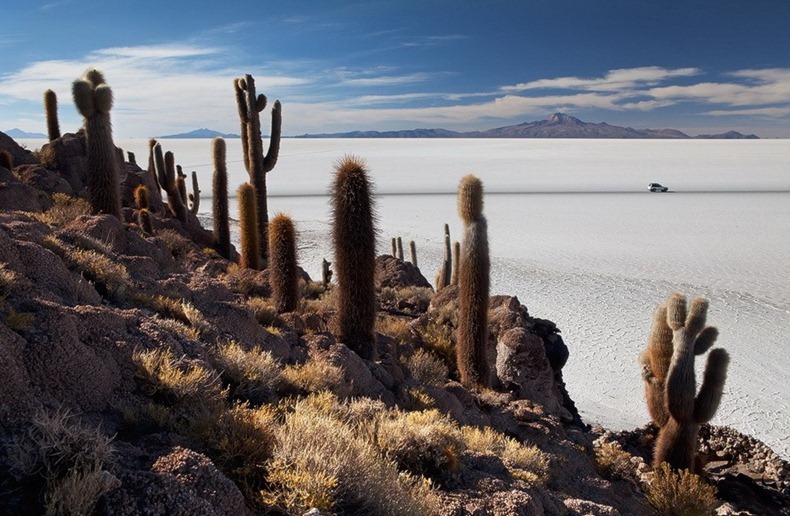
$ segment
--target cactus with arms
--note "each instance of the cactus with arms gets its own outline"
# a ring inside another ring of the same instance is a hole
[[[267,100],[264,94],[256,95],[255,83],[252,75],[247,74],[245,77],[236,79],[234,86],[241,125],[242,148],[244,153],[244,162],[250,178],[250,182],[255,188],[259,238],[261,253],[261,257],[265,262],[268,258],[268,218],[266,174],[272,170],[276,164],[279,154],[282,118],[281,113],[281,105],[279,101],[275,101],[272,111],[272,118],[269,149],[264,156],[261,134],[260,113],[266,106]]]
[[[73,83],[73,99],[80,113],[85,118],[88,176],[87,185],[88,199],[94,213],[102,213],[109,214],[121,219],[121,209],[119,175],[119,167],[116,155],[116,148],[113,142],[110,113],[113,103],[112,91],[106,83],[103,75],[95,69],[89,69],[82,78]]]
[[[664,462],[677,469],[688,469],[693,472],[699,469],[695,461],[700,425],[709,421],[714,415],[722,396],[729,356],[725,350],[720,348],[714,349],[709,353],[700,392],[696,394],[696,381],[694,369],[695,355],[704,354],[712,347],[718,335],[717,329],[705,325],[708,303],[706,299],[699,297],[693,299],[687,311],[685,296],[674,292],[665,304],[660,305],[655,312],[648,346],[641,356],[648,409],[653,419],[660,429],[654,452],[654,468]]]

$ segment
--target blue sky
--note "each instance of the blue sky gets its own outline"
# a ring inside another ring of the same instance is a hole
[[[91,65],[104,71],[116,99],[112,115],[116,137],[147,137],[206,127],[226,132],[239,132],[231,80],[248,72],[254,75],[260,92],[283,101],[284,134],[439,127],[458,130],[476,130],[540,119],[558,110],[590,121],[644,128],[674,127],[693,134],[730,129],[756,133],[764,137],[790,137],[790,3],[786,0],[551,0],[425,0],[417,1],[249,0],[169,2],[142,0],[3,0],[0,35],[0,131],[14,127],[46,133],[41,97],[49,87],[58,93],[62,131],[74,131],[82,124],[70,98],[71,82]]]

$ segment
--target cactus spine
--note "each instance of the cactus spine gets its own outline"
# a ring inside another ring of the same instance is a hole
[[[338,163],[332,189],[333,239],[337,278],[337,293],[338,310],[334,328],[338,339],[363,358],[374,360],[377,355],[374,328],[376,309],[374,280],[375,272],[375,244],[374,209],[372,204],[371,187],[363,162],[356,157],[346,156]]]
[[[44,99],[45,115],[47,124],[48,136],[50,142],[61,137],[58,117],[57,106],[57,95],[53,90],[49,89],[44,92]]]
[[[276,214],[270,222],[269,236],[270,240],[269,278],[272,289],[272,296],[275,308],[278,313],[291,312],[297,308],[298,300],[298,277],[296,247],[296,234],[292,220],[289,216],[282,214]]]
[[[84,118],[87,146],[87,155],[88,177],[87,183],[88,199],[94,213],[106,213],[121,219],[121,209],[119,175],[115,144],[113,145],[110,112],[113,102],[112,91],[106,83],[102,74],[94,69],[89,69],[84,76],[73,83],[73,97],[78,110]]]
[[[409,242],[410,256],[410,260],[413,265],[418,268],[417,259],[416,245],[414,241],[413,240]]]
[[[212,191],[213,233],[218,251],[223,258],[230,259],[231,251],[231,246],[229,224],[228,191],[228,182],[226,164],[226,145],[224,139],[217,137],[212,141],[212,150],[214,166],[212,185]]]
[[[256,269],[260,269],[260,260],[257,221],[255,189],[250,183],[243,183],[239,188],[237,192],[237,197],[239,205],[240,245],[241,256],[239,265],[243,268]]]
[[[489,382],[489,369],[487,361],[487,318],[489,294],[490,270],[486,220],[482,213],[483,205],[483,190],[481,181],[473,175],[468,175],[461,180],[458,193],[458,203],[459,213],[464,225],[464,235],[461,250],[461,262],[459,278],[457,352],[457,361],[461,383],[468,387],[486,387]]]
[[[192,192],[189,196],[190,204],[190,211],[193,215],[197,215],[199,210],[200,202],[200,195],[201,191],[199,188],[198,180],[196,171],[192,171],[191,177],[192,181]]]
[[[267,100],[264,94],[256,95],[255,83],[252,75],[247,74],[244,78],[237,79],[234,85],[242,131],[242,146],[244,153],[244,160],[250,179],[250,183],[255,187],[261,257],[265,262],[268,258],[268,216],[266,174],[272,170],[276,164],[279,152],[281,131],[281,105],[279,101],[275,101],[272,111],[272,118],[269,149],[264,157],[259,113],[265,109]]]
[[[706,363],[703,384],[695,398],[696,382],[694,369],[695,355],[705,354],[713,345],[718,335],[716,328],[705,326],[708,301],[700,297],[693,298],[687,314],[686,298],[681,294],[675,293],[656,310],[647,349],[641,356],[648,409],[653,419],[660,428],[654,451],[654,468],[666,461],[672,468],[698,471],[699,467],[695,460],[698,444],[698,434],[700,425],[709,421],[714,415],[722,396],[729,356],[724,349],[719,348],[711,350]]]

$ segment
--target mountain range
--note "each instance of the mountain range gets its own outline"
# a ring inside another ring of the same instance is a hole
[[[190,132],[155,137],[159,139],[197,139],[221,137],[230,139],[235,138],[240,138],[240,135],[236,134],[223,133],[205,128],[188,131]]]
[[[625,139],[687,139],[691,138],[708,139],[755,139],[760,138],[753,134],[745,135],[736,131],[730,131],[720,134],[690,136],[678,130],[672,129],[638,129],[616,126],[605,123],[587,123],[564,113],[555,113],[542,120],[495,128],[483,131],[459,132],[442,129],[418,129],[380,132],[376,131],[357,131],[327,134],[306,134],[295,137],[300,138],[602,138]]]
[[[7,135],[12,138],[23,138],[32,139],[49,138],[46,134],[41,133],[27,132],[17,128],[14,128],[3,132]]]

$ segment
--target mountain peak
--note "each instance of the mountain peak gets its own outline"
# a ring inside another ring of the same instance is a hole
[[[549,116],[546,121],[553,124],[570,124],[577,125],[582,124],[581,120],[569,115],[558,112]]]

